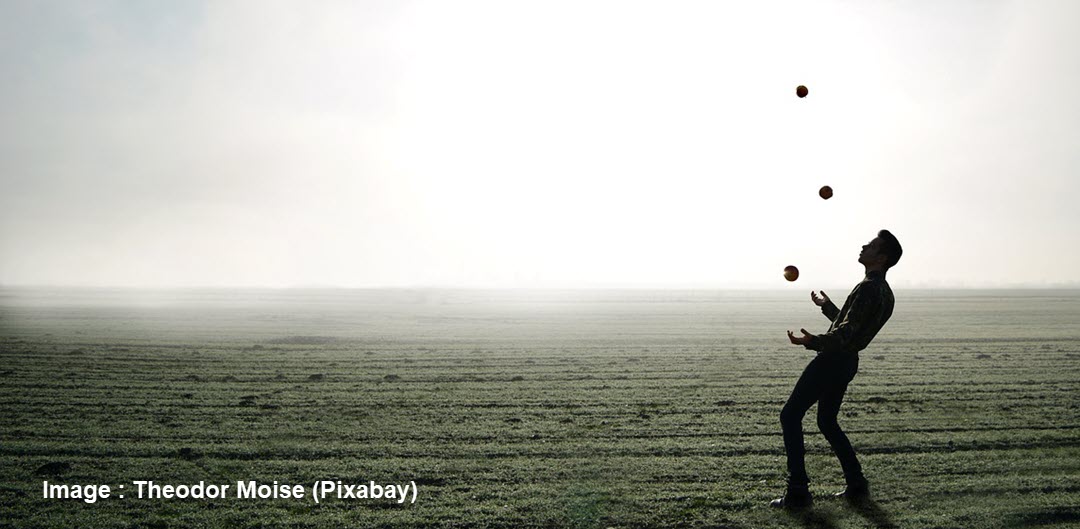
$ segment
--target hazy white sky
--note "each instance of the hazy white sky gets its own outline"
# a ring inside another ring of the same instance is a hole
[[[1073,282],[1080,263],[1080,31],[1080,2],[714,2],[470,2],[163,2],[2,2],[0,8],[0,284],[159,286],[588,286],[848,288],[860,278],[859,248],[881,228],[893,230],[906,249],[902,262],[888,275],[894,286],[1050,285]],[[780,274],[791,263],[803,272],[791,285]],[[826,183],[837,193],[827,202],[816,196]],[[799,83],[810,87],[805,100],[793,94]]]

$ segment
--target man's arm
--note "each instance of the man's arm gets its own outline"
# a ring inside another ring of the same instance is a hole
[[[844,319],[830,332],[815,336],[805,345],[806,348],[817,351],[844,351],[849,348],[853,339],[861,334],[868,327],[879,321],[883,308],[883,301],[879,289],[860,287],[853,293],[854,297]],[[823,306],[823,313],[827,309]]]
[[[831,323],[837,317],[839,313],[839,309],[830,301],[832,300],[828,300],[820,307],[822,312],[829,320]]]

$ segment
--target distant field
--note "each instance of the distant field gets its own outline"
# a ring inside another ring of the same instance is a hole
[[[69,291],[6,289],[0,295],[0,527],[731,527],[901,527],[905,528],[1080,527],[1080,291],[897,291],[896,314],[862,358],[840,416],[873,485],[875,504],[857,508],[823,497],[843,487],[840,468],[809,414],[806,423],[812,491],[820,496],[813,512],[799,516],[771,510],[766,502],[783,491],[784,467],[778,412],[811,353],[786,343],[785,329],[824,330],[828,324],[803,292],[605,291],[577,292],[395,291]],[[161,500],[112,498],[95,502],[42,499],[42,482],[115,485],[143,479],[166,483],[273,481],[310,485],[316,479],[418,483],[416,504],[377,500]]]

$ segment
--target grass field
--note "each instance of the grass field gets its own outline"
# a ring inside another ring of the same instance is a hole
[[[911,527],[1080,527],[1080,291],[897,291],[896,314],[862,358],[840,416],[874,487],[874,503],[855,507],[823,496],[843,487],[839,466],[808,413],[806,423],[811,490],[820,496],[813,510],[800,516],[772,510],[766,504],[783,490],[784,466],[778,412],[811,353],[786,343],[785,329],[823,331],[828,323],[802,290],[781,292],[230,291],[69,291],[0,289],[0,527],[83,527]],[[379,500],[166,500],[109,498],[94,503],[42,498],[42,482],[113,485],[146,479],[170,484],[256,480],[311,485],[316,479],[419,484],[416,504]]]

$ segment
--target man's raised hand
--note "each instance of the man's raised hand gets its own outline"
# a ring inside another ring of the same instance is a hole
[[[830,298],[826,295],[824,291],[820,291],[820,297],[813,291],[811,291],[811,298],[814,304],[820,307],[830,302]]]
[[[815,336],[809,333],[804,329],[799,329],[804,336],[796,337],[791,331],[787,331],[788,337],[792,344],[799,345],[808,345]]]

